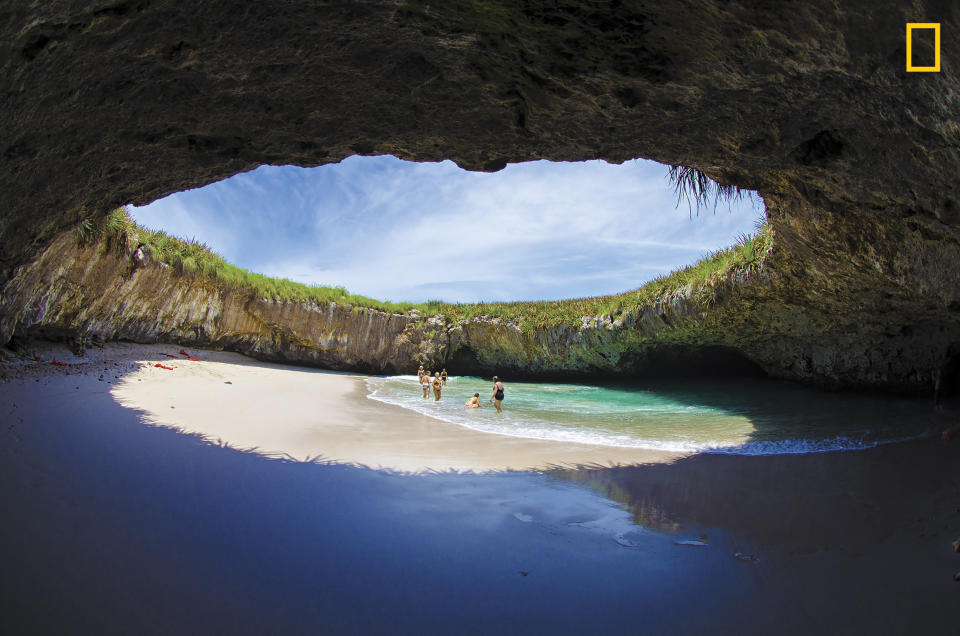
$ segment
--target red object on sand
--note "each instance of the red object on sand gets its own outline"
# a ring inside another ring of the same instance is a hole
[[[185,356],[189,357],[189,355],[185,350],[181,348],[179,351],[179,353]]]
[[[173,368],[171,367],[166,366],[160,363],[157,363],[153,366],[160,368],[168,370],[173,370]]]
[[[194,357],[188,357],[188,360],[191,361],[198,361],[198,359]]]
[[[61,366],[67,366],[67,363],[61,362],[56,361],[55,357],[51,359],[51,363],[52,365]]]
[[[165,353],[164,355],[171,358],[178,359],[179,359],[178,356],[171,354]]]

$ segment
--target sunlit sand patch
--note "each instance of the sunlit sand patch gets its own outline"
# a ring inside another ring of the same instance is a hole
[[[368,399],[364,376],[263,363],[233,353],[200,351],[196,362],[156,356],[163,346],[146,346],[140,370],[124,377],[110,392],[119,404],[141,411],[148,422],[203,436],[218,443],[271,456],[307,461],[347,463],[401,472],[526,470],[579,465],[618,465],[670,461],[682,455],[677,453],[512,437],[473,430],[394,406]],[[153,366],[155,358],[174,368],[167,370]]]

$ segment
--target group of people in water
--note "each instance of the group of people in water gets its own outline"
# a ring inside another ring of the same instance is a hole
[[[445,367],[442,371],[432,373],[420,365],[418,372],[418,380],[423,392],[423,398],[428,400],[430,391],[432,389],[435,401],[440,401],[443,388],[447,386],[448,375]],[[502,402],[504,398],[504,387],[497,376],[493,376],[493,393],[489,401],[493,403],[498,413],[502,413]],[[464,404],[464,408],[482,408],[479,393],[475,393],[473,397],[469,398]]]

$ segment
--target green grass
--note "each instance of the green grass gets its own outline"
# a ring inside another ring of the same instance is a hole
[[[728,273],[735,270],[746,271],[759,269],[772,243],[772,232],[764,222],[753,236],[742,235],[736,245],[716,252],[691,266],[678,269],[667,275],[656,278],[639,289],[615,295],[553,301],[457,304],[444,306],[444,313],[453,318],[470,318],[483,315],[515,321],[528,328],[547,327],[562,324],[579,327],[583,316],[609,316],[613,319],[626,312],[647,306],[659,298],[673,293],[687,286],[691,294],[710,305],[716,297],[718,286],[724,282]]]
[[[719,202],[724,201],[731,202],[743,198],[745,192],[735,185],[718,183],[703,172],[694,168],[683,166],[669,166],[668,179],[672,185],[677,198],[677,206],[686,199],[690,213],[695,208],[699,216],[700,209],[709,207],[712,199],[714,213]]]
[[[259,297],[282,301],[349,304],[356,310],[367,308],[394,313],[403,313],[417,309],[423,318],[440,314],[453,321],[488,316],[516,323],[526,330],[563,325],[579,327],[583,316],[610,316],[614,319],[622,313],[646,306],[657,299],[686,287],[689,293],[709,305],[716,299],[717,288],[731,271],[747,271],[759,269],[772,243],[772,232],[766,223],[757,225],[755,234],[741,236],[735,245],[717,252],[692,265],[658,278],[635,290],[616,295],[552,301],[449,304],[437,301],[422,303],[393,303],[351,294],[342,287],[309,285],[254,273],[231,264],[203,244],[137,226],[125,208],[118,208],[98,222],[83,221],[74,231],[74,238],[80,245],[102,240],[110,249],[131,251],[141,244],[150,245],[155,259],[172,267],[181,275],[199,277],[228,290],[245,290]]]

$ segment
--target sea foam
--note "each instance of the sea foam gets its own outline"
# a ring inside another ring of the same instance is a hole
[[[933,426],[925,417],[916,417],[916,402],[861,396],[838,396],[775,382],[753,381],[748,383],[728,381],[606,386],[566,384],[508,383],[503,415],[498,415],[487,400],[492,392],[492,382],[478,378],[452,376],[439,403],[431,395],[424,400],[416,376],[386,376],[367,379],[370,398],[477,431],[506,436],[569,443],[678,452],[753,455],[803,454],[865,449],[927,435]],[[463,409],[464,401],[479,391],[485,409]]]

